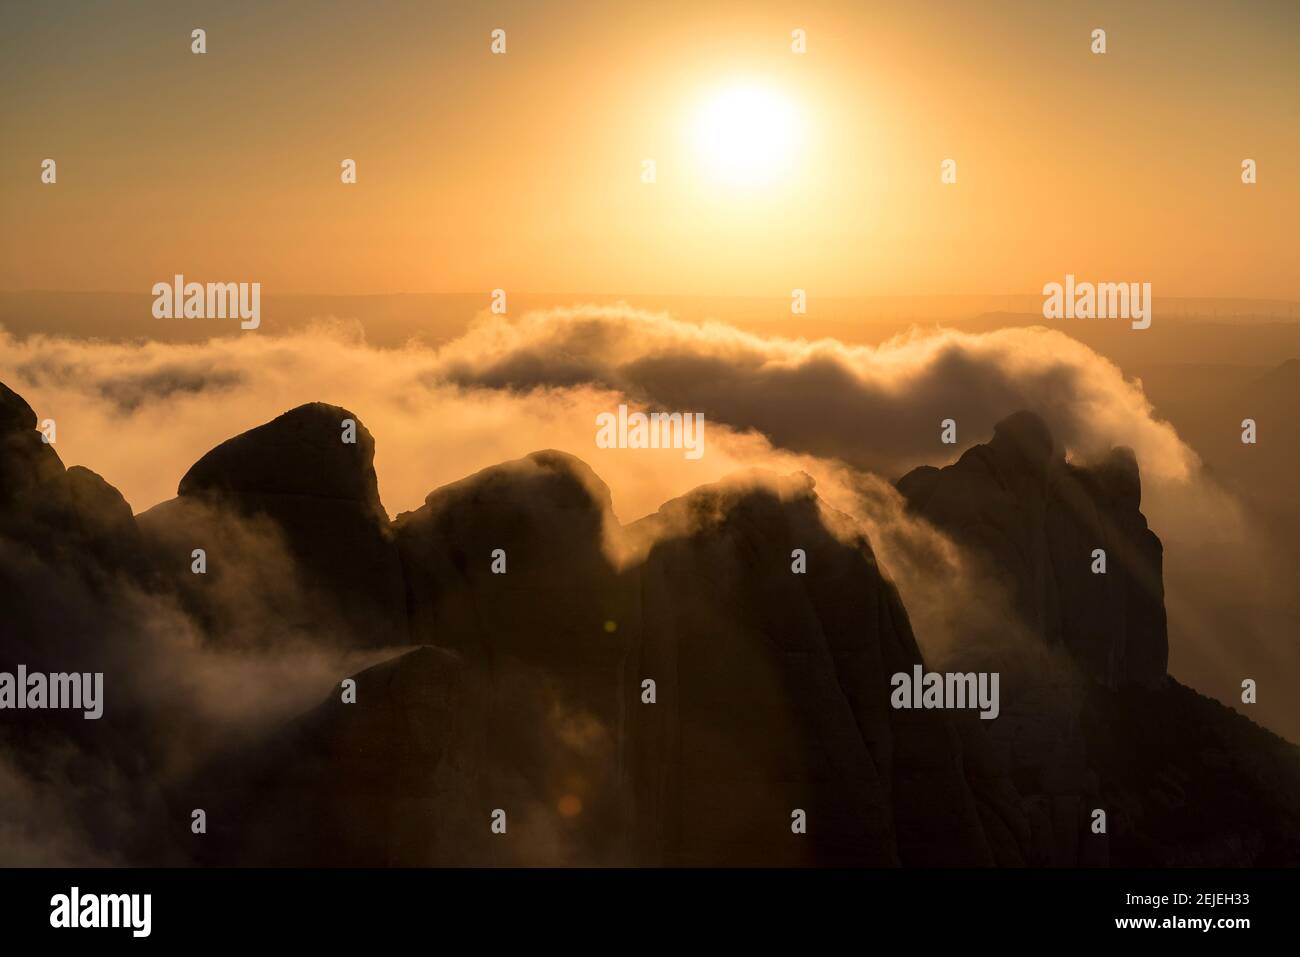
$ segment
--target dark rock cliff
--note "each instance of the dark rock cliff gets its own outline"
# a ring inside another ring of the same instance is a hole
[[[1064,647],[1088,675],[1111,689],[1127,684],[1157,685],[1166,675],[1168,644],[1162,580],[1162,546],[1140,512],[1141,486],[1137,462],[1131,449],[1117,447],[1102,461],[1086,468],[1066,463],[1039,416],[1021,411],[998,423],[990,443],[969,448],[956,463],[945,468],[921,467],[904,476],[897,485],[913,510],[981,557],[983,564],[1007,590],[1020,621],[1049,645]],[[1092,573],[1095,549],[1105,551],[1106,573]]]
[[[1089,469],[1063,463],[1039,419],[1019,413],[948,469],[918,469],[899,483],[914,510],[951,535],[1007,592],[1017,623],[1046,657],[1003,658],[1002,715],[987,722],[968,712],[892,709],[889,677],[924,663],[901,599],[862,535],[820,501],[808,477],[747,473],[695,490],[626,528],[613,517],[608,489],[580,459],[552,450],[502,464],[430,493],[423,506],[390,522],[378,498],[371,436],[358,421],[355,445],[340,441],[346,410],[314,403],[214,448],[182,478],[178,498],[138,516],[94,473],[63,468],[24,401],[6,389],[0,392],[0,591],[6,614],[0,660],[58,668],[68,653],[101,654],[117,677],[148,669],[129,659],[135,634],[158,628],[157,615],[183,612],[210,647],[275,649],[278,641],[385,657],[355,674],[356,703],[344,703],[337,687],[319,707],[226,743],[197,767],[178,767],[173,752],[204,735],[203,723],[138,681],[98,737],[74,720],[63,738],[6,739],[9,757],[42,788],[59,783],[40,758],[67,749],[91,778],[91,799],[61,810],[126,863],[373,864],[971,865],[1281,863],[1300,861],[1300,759],[1295,748],[1167,678],[1159,542],[1141,517],[1137,462],[1123,449]],[[211,828],[199,838],[187,830],[191,807],[206,808]],[[190,548],[206,548],[209,574],[191,574]],[[1108,835],[1089,831],[1093,808],[1108,810]],[[1107,550],[1107,574],[1091,574],[1092,549]],[[506,812],[505,836],[488,828],[495,809]],[[793,550],[805,553],[807,573],[792,573]],[[806,834],[791,831],[793,812],[806,814]],[[70,602],[69,575],[86,594]]]

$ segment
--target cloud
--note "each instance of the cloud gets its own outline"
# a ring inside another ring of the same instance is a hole
[[[515,322],[489,318],[440,351],[432,378],[468,386],[517,391],[587,387],[612,390],[658,409],[701,411],[709,422],[762,433],[776,448],[840,459],[855,467],[893,478],[913,467],[952,457],[953,449],[938,443],[942,419],[956,420],[960,447],[986,440],[997,420],[1027,407],[1041,414],[1062,446],[1085,456],[1121,443],[1133,447],[1146,476],[1186,480],[1197,461],[1169,424],[1157,421],[1141,389],[1125,381],[1119,368],[1064,334],[1043,328],[1013,329],[975,335],[948,330],[909,334],[877,346],[847,346],[835,340],[808,341],[758,337],[718,323],[695,325],[619,307],[587,307],[532,313]]]
[[[696,325],[620,307],[580,307],[528,314],[516,322],[483,316],[466,335],[438,350],[418,346],[389,351],[366,346],[358,326],[335,322],[283,337],[239,333],[198,345],[128,344],[34,337],[19,342],[0,333],[0,375],[59,426],[59,448],[67,458],[101,472],[139,511],[172,496],[179,476],[210,447],[293,406],[316,400],[343,405],[371,424],[378,437],[377,463],[383,500],[392,513],[416,507],[431,488],[475,470],[544,447],[560,448],[587,460],[612,487],[624,521],[654,509],[660,501],[776,451],[788,455],[833,459],[891,480],[918,464],[945,464],[961,449],[988,438],[997,420],[1023,407],[1038,410],[1062,445],[1083,456],[1119,443],[1133,447],[1147,480],[1186,481],[1197,459],[1118,368],[1068,337],[1043,329],[1016,329],[976,335],[947,331],[897,338],[876,348],[758,337],[717,323]],[[594,416],[627,398],[651,410],[704,412],[708,424],[704,464],[683,463],[677,450],[637,453],[596,449]],[[958,446],[940,444],[940,422],[956,419]]]
[[[180,476],[209,448],[294,406],[318,400],[348,407],[374,432],[380,494],[390,515],[419,507],[428,491],[544,447],[566,451],[586,461],[610,487],[615,513],[624,525],[655,511],[664,501],[748,467],[810,474],[822,499],[866,530],[885,570],[896,579],[926,654],[938,654],[975,634],[992,634],[1006,614],[949,541],[906,515],[890,482],[918,464],[944,465],[974,443],[987,441],[997,420],[1021,408],[1037,410],[1069,455],[1084,459],[1115,444],[1134,448],[1143,476],[1143,508],[1156,532],[1182,556],[1242,543],[1268,531],[1249,528],[1238,501],[1203,477],[1195,454],[1114,364],[1060,333],[1040,328],[969,334],[948,330],[912,333],[872,347],[755,336],[718,323],[690,324],[624,307],[589,306],[532,313],[513,320],[482,315],[465,335],[440,348],[379,349],[366,344],[359,325],[325,321],[287,336],[240,332],[200,344],[122,343],[0,335],[0,378],[26,397],[40,416],[56,418],[62,458],[92,467],[123,492],[138,512],[173,496]],[[1167,561],[1166,587],[1171,618],[1184,626],[1172,634],[1174,662],[1194,685],[1213,680],[1234,654],[1220,630],[1200,626],[1244,613],[1224,605],[1211,560]],[[650,411],[704,412],[707,424],[704,458],[688,461],[678,449],[598,449],[595,417],[622,402]],[[1276,607],[1287,576],[1272,575],[1251,594],[1257,609]],[[957,420],[957,446],[940,444],[940,422]]]

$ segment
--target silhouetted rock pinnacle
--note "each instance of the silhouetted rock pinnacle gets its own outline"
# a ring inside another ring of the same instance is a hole
[[[382,519],[388,518],[379,500],[377,480],[373,465],[375,440],[354,414],[340,407],[313,402],[291,410],[269,422],[223,442],[200,458],[179,482],[178,495],[185,496],[217,494],[242,504],[256,505],[271,497],[331,499],[352,503]],[[355,443],[343,442],[344,422],[355,422]]]
[[[207,452],[180,480],[177,499],[154,508],[142,518],[153,533],[184,549],[176,560],[219,539],[222,510],[246,518],[268,518],[277,526],[318,609],[314,625],[327,640],[371,647],[406,643],[406,597],[401,565],[380,498],[373,463],[374,439],[353,413],[336,406],[314,403],[298,407]],[[240,554],[209,552],[212,563],[244,561]],[[178,564],[188,573],[188,562]]]
[[[955,649],[1003,668],[1001,715],[985,722],[969,711],[894,708],[890,678],[926,666],[901,598],[858,528],[819,499],[809,476],[746,472],[692,491],[626,528],[613,515],[608,487],[577,457],[549,450],[489,468],[429,493],[423,506],[389,523],[378,497],[371,435],[338,407],[308,404],[216,447],[185,475],[177,498],[136,517],[113,487],[86,469],[64,469],[23,399],[0,387],[0,663],[105,669],[110,706],[92,734],[81,719],[0,724],[1,755],[36,795],[17,825],[32,833],[64,833],[73,820],[82,862],[248,864],[670,864],[674,865],[1294,863],[1300,856],[1300,758],[1295,747],[1167,678],[1160,545],[1139,510],[1142,489],[1134,453],[1119,448],[1091,466],[1067,465],[1038,416],[1018,412],[947,469],[919,468],[898,483],[913,508],[954,538],[982,574],[1007,590],[1019,644]],[[354,676],[354,702],[334,688],[297,719],[255,722],[211,752],[209,709],[179,707],[176,668],[219,670],[217,707],[245,706],[243,642],[273,663],[280,643],[334,668],[321,685]],[[179,808],[207,808],[213,830],[196,843]],[[499,810],[509,816],[510,841],[496,840],[488,821]],[[1094,808],[1110,812],[1107,835],[1089,831]],[[1106,573],[1093,573],[1094,550],[1106,551]],[[191,566],[193,550],[206,552],[206,571]]]
[[[1141,489],[1136,458],[1129,448],[1116,448],[1098,464],[1083,466],[1065,463],[1040,417],[1020,411],[997,424],[992,442],[967,449],[955,464],[942,469],[922,466],[897,482],[912,509],[971,550],[987,573],[1006,588],[1020,622],[1050,646],[1064,646],[1090,676],[1111,688],[1130,683],[1151,685],[1162,681],[1166,673],[1168,644],[1162,580],[1162,546],[1139,510]],[[1093,572],[1096,549],[1104,551],[1105,572]]]

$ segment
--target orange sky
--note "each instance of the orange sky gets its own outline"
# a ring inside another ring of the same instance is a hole
[[[1070,271],[1085,279],[1151,281],[1156,295],[1299,298],[1300,3],[1001,3],[623,3],[549,2],[6,4],[0,14],[0,289],[144,291],[180,271],[193,280],[260,281],[268,294],[512,290],[703,295],[863,295],[1033,292]],[[734,83],[757,83],[791,100],[805,129],[788,172],[763,189],[728,187],[709,178],[689,131],[694,114],[711,92]],[[340,184],[341,159],[358,161],[358,184]],[[1107,29],[1108,53],[1089,53],[1092,28]],[[489,53],[492,28],[507,30],[507,55]],[[1258,161],[1259,184],[1241,185],[1240,162]],[[957,160],[958,184],[940,184],[939,163]],[[192,28],[207,29],[208,53],[190,53]],[[40,162],[57,159],[58,184],[40,183]],[[790,31],[807,30],[808,53],[790,53]],[[656,159],[657,183],[640,182],[644,158]]]

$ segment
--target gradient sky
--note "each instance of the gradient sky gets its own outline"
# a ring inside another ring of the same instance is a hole
[[[266,293],[466,292],[488,290],[705,295],[848,295],[1032,293],[1072,271],[1082,279],[1152,281],[1155,295],[1300,298],[1300,166],[1300,3],[1278,2],[1002,3],[506,2],[169,2],[5,3],[0,14],[0,289],[143,291],[181,271],[191,280],[260,281]],[[738,81],[778,89],[798,106],[807,132],[790,172],[763,190],[720,187],[706,176],[687,129],[709,93]],[[490,55],[489,32],[507,29],[508,54]],[[358,161],[358,185],[339,183],[341,159]],[[40,184],[40,161],[58,160],[58,185]],[[1259,184],[1241,185],[1240,161],[1258,161]],[[1092,28],[1107,29],[1109,53],[1089,52]],[[939,163],[957,159],[958,184],[940,184]],[[192,28],[207,29],[208,53],[190,53]],[[792,29],[808,31],[807,55],[790,53]],[[658,183],[641,183],[642,159],[657,160]]]

